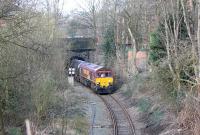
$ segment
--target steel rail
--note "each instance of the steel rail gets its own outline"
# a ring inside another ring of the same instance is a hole
[[[108,95],[104,96],[99,95],[99,96],[102,100],[108,109],[113,125],[113,134],[116,135],[136,135],[135,130],[135,128],[132,120],[127,110],[126,111],[126,107],[118,100],[114,97],[112,95]],[[122,124],[125,119],[125,122],[126,120],[125,125]],[[121,118],[126,118],[124,119],[123,120],[123,121],[120,121]],[[124,132],[125,133],[121,133],[120,132],[119,128],[120,128],[122,132]],[[127,132],[127,126],[129,127]],[[121,110],[123,111],[120,111]],[[123,125],[120,125],[121,124]]]
[[[120,106],[123,110],[128,120],[131,130],[132,134],[131,132],[132,135],[136,135],[135,131],[135,127],[131,118],[125,106],[121,103],[120,102],[120,101],[116,99],[116,98],[111,95],[110,95]]]
[[[106,106],[110,114],[110,116],[112,123],[113,131],[113,135],[118,135],[118,131],[116,117],[109,103],[107,103],[107,102],[103,97],[99,95],[99,96],[102,100]]]

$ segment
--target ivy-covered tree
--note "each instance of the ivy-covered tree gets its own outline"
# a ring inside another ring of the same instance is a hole
[[[104,38],[104,43],[102,47],[102,48],[104,55],[104,62],[106,66],[111,66],[113,63],[115,59],[116,53],[116,48],[114,42],[114,28],[113,26],[109,26],[106,31]]]
[[[163,37],[165,37],[165,31],[164,22],[162,21],[160,21],[160,23],[156,31],[150,33],[150,43],[149,41],[150,49],[150,56],[149,58],[151,62],[156,63],[160,60],[165,57],[167,52],[166,53],[166,48],[164,44],[165,40]],[[187,31],[186,24],[185,24],[183,19],[180,19],[179,31],[178,38],[180,40],[185,40],[189,37]],[[174,23],[174,19],[176,20],[177,18],[173,18],[172,15],[169,15],[167,22],[170,27],[172,32],[174,32],[174,26],[173,28],[175,21]],[[182,13],[180,13],[180,16],[182,16]]]
[[[155,62],[154,63],[159,61],[161,59],[166,56],[166,50],[164,44],[163,46],[163,42],[158,32],[156,31],[157,32],[152,32],[150,35],[150,54],[149,58],[151,62]]]

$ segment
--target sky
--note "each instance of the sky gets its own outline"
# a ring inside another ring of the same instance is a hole
[[[86,0],[64,0],[63,11],[64,14],[71,13],[69,12],[76,9],[80,9],[80,6],[84,5]]]

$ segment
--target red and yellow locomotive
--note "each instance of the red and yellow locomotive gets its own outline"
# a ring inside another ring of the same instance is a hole
[[[79,60],[73,60],[72,63],[72,67],[75,68],[75,80],[76,80],[89,87],[93,89],[95,92],[100,94],[105,93],[111,93],[113,90],[113,74],[111,70],[99,65],[94,64]]]

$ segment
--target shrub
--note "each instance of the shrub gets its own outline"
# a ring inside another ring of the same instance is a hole
[[[162,40],[160,36],[157,31],[156,32],[152,32],[150,35],[150,44],[149,42],[150,46],[150,49],[149,60],[154,63],[158,61],[166,56],[166,50]]]
[[[164,114],[158,107],[157,109],[155,109],[150,117],[150,120],[156,123],[157,124],[159,124]]]
[[[144,98],[143,98],[139,99],[139,100],[137,105],[140,111],[143,112],[147,112],[149,109],[151,105],[148,99]]]
[[[9,135],[22,135],[21,129],[19,128],[13,127],[15,128],[10,128],[8,132]]]
[[[195,100],[193,97],[187,97],[185,100],[183,109],[180,112],[178,116],[178,120],[179,126],[183,129],[189,129],[191,131],[193,135],[199,135],[200,131],[200,112],[199,101]]]
[[[109,26],[105,33],[104,40],[104,42],[102,46],[102,50],[104,54],[104,61],[106,62],[104,62],[106,66],[111,66],[113,64],[116,54],[116,49],[114,41],[114,28],[113,26]]]

